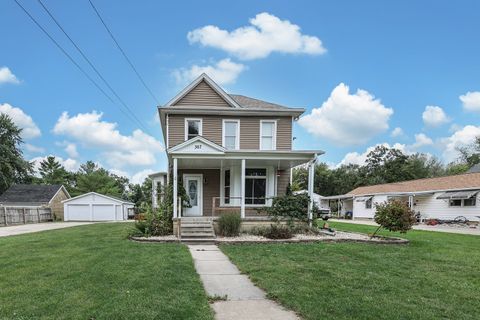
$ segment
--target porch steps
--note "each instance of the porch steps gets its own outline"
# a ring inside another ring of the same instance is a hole
[[[192,244],[212,244],[215,238],[215,234],[213,226],[213,221],[211,218],[199,217],[182,217],[180,225],[180,238],[183,243]]]

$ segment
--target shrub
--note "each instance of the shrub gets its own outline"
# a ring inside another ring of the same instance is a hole
[[[270,239],[289,239],[293,237],[292,231],[290,227],[286,225],[276,224],[271,224],[270,227],[265,230],[265,232],[264,236]]]
[[[393,232],[397,231],[402,233],[406,233],[409,229],[410,230],[416,221],[415,214],[408,206],[405,202],[398,200],[391,200],[376,205],[376,212],[374,218],[375,222],[379,224],[379,228],[374,232],[373,237],[381,227]]]
[[[300,194],[296,195],[286,195],[273,198],[271,207],[265,207],[261,209],[262,212],[266,212],[268,215],[278,219],[279,217],[286,218],[290,220],[298,219],[296,220],[307,221],[308,219],[308,212],[309,196],[306,194]]]
[[[240,233],[241,221],[242,223],[240,214],[236,213],[228,213],[220,216],[218,223],[219,231],[220,235],[230,237],[238,236]]]

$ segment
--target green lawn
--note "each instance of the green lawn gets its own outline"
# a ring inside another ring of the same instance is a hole
[[[412,242],[407,246],[352,243],[338,243],[250,245],[223,245],[221,248],[242,271],[248,274],[255,283],[266,290],[270,296],[307,319],[480,319],[480,237],[423,231],[413,231],[405,235],[394,234],[407,238]],[[337,229],[365,232],[372,232],[376,227],[331,223]]]
[[[114,224],[98,224],[3,238],[0,238],[0,319],[198,319],[212,319],[213,315],[209,307],[207,298],[199,278],[195,272],[191,257],[186,246],[175,244],[154,244],[136,243],[126,240],[126,229],[131,228],[130,224],[116,223]]]

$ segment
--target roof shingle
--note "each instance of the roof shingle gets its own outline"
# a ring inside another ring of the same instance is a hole
[[[346,194],[355,196],[362,195],[367,195],[387,193],[403,193],[418,192],[433,191],[456,190],[479,188],[480,190],[480,173],[467,173],[458,175],[430,178],[413,180],[394,183],[376,185],[359,187]]]
[[[18,184],[12,186],[0,196],[0,203],[48,203],[54,196],[63,185],[34,185]]]
[[[282,110],[291,109],[291,108],[277,104],[257,99],[241,95],[231,94],[229,94],[230,97],[241,106],[245,108],[261,109],[270,110]]]

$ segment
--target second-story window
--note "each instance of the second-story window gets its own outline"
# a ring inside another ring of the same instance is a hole
[[[202,120],[200,119],[185,119],[185,140],[188,140],[200,135],[202,135]]]
[[[274,120],[262,120],[260,123],[260,149],[263,150],[276,150],[276,121]]]
[[[239,127],[240,125],[239,120],[224,120],[223,123],[223,145],[226,149],[231,150],[235,150],[239,149]]]

